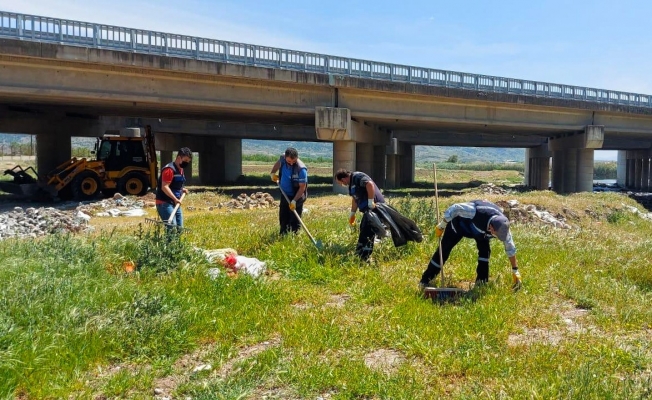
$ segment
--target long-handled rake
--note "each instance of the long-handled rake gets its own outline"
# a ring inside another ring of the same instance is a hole
[[[440,303],[453,301],[460,298],[467,293],[465,290],[455,287],[445,287],[444,267],[441,243],[442,240],[440,236],[438,239],[438,245],[440,273],[441,278],[440,281],[440,287],[428,287],[424,289],[424,298],[431,298],[434,303]],[[433,163],[435,198],[436,213],[438,218],[440,217],[438,199],[438,191],[436,169],[436,164]]]
[[[323,247],[321,240],[315,240],[302,220],[296,210],[292,210],[293,213],[300,223],[302,227],[312,242],[318,250],[321,250]],[[290,204],[290,201],[288,197],[280,186],[280,184],[279,183],[279,188],[281,192],[288,204]]]
[[[170,216],[167,221],[163,221],[158,219],[146,218],[146,223],[149,224],[159,226],[163,226],[169,229],[173,228],[178,230],[180,232],[189,232],[189,229],[177,226],[171,222],[175,219],[175,215],[185,197],[186,193],[184,192],[180,198],[178,203],[174,207]]]

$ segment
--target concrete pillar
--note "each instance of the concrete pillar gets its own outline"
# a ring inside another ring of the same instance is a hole
[[[375,145],[373,149],[374,149],[373,167],[372,171],[374,181],[379,187],[384,188],[385,186],[386,156],[385,154],[386,146]]]
[[[400,160],[399,177],[400,177],[399,181],[400,185],[409,185],[414,182],[415,164],[414,166],[415,152],[415,146],[407,143],[402,143],[401,146],[402,148]]]
[[[398,187],[398,180],[400,167],[399,164],[399,155],[387,155],[387,163],[386,170],[385,183],[384,188],[389,189]]]
[[[224,159],[224,177],[227,182],[235,182],[242,174],[242,139],[223,139],[225,152]]]
[[[363,143],[356,143],[356,166],[355,170],[363,172],[369,175],[375,181],[380,177],[374,176],[374,170],[373,166],[374,160],[374,148],[373,144]]]
[[[626,187],[629,189],[633,189],[635,185],[635,152],[633,151],[628,151],[627,154],[627,176]]]
[[[642,181],[641,190],[647,192],[651,191],[650,190],[650,159],[647,155],[642,161]]]
[[[524,182],[527,186],[535,188],[537,190],[547,190],[550,182],[550,152],[547,145],[543,145],[538,147],[526,149],[525,160],[525,176]]]
[[[185,168],[184,169],[184,173],[186,180],[186,184],[193,184],[195,183],[193,175],[193,170],[194,154],[193,156],[193,162],[189,163],[189,165]]]
[[[634,160],[634,178],[633,187],[635,190],[640,191],[641,187],[642,163],[642,159],[641,159],[639,154],[637,154],[635,159]]]
[[[216,185],[226,183],[234,183],[242,174],[242,143],[241,139],[218,138],[205,136],[201,138],[204,143],[196,147],[200,150],[198,160],[198,166],[199,172],[198,176],[200,184],[211,185]]]
[[[619,150],[617,154],[617,177],[616,182],[619,186],[624,187],[626,186],[627,172],[627,151],[623,150]]]
[[[577,162],[576,187],[576,191],[583,192],[589,192],[593,191],[594,163],[594,149],[577,149]]]
[[[375,148],[385,144],[387,133],[378,130],[361,120],[352,120],[350,109],[333,107],[315,107],[315,129],[318,140],[333,141],[333,163],[334,174],[340,167],[353,171],[358,170],[366,173],[371,176],[374,181],[383,179],[384,173],[384,160],[375,155]],[[345,189],[335,183],[335,179],[333,177],[333,191],[340,193],[346,193]]]
[[[352,171],[356,171],[356,143],[352,141],[335,141],[333,144],[333,184],[334,191],[338,193],[347,194],[346,188],[339,186],[341,185],[336,184],[334,175],[336,171],[342,168]]]
[[[40,176],[44,176],[61,164],[71,158],[71,135],[67,133],[51,131],[48,133],[42,133],[36,134],[36,157],[37,171]]]
[[[593,149],[601,148],[604,141],[604,126],[591,125],[586,127],[583,132],[576,132],[570,133],[562,137],[549,138],[548,146],[549,150],[553,152],[553,190],[562,193],[573,193],[579,191],[591,191],[593,179]]]
[[[575,193],[577,190],[576,180],[577,172],[577,149],[572,149],[570,150],[564,151],[562,156],[564,159],[563,184],[563,188],[561,193]]]
[[[564,163],[563,152],[561,151],[553,151],[552,166],[552,190],[558,193],[563,193],[564,189],[563,180]]]
[[[173,161],[173,152],[169,150],[161,150],[160,153],[160,160],[161,166],[160,164],[159,168]],[[176,153],[174,153],[174,158],[176,158]]]

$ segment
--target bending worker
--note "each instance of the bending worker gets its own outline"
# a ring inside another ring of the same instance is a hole
[[[299,159],[297,150],[292,147],[288,147],[285,152],[274,165],[271,171],[271,177],[272,181],[279,184],[279,188],[285,195],[280,198],[279,212],[280,234],[283,235],[290,232],[296,233],[300,228],[300,223],[298,219],[292,211],[296,211],[300,218],[302,213],[304,201],[307,199],[307,187],[308,179],[307,168],[303,162]],[[290,202],[284,198],[287,196]]]
[[[366,174],[362,172],[352,172],[345,169],[339,169],[335,175],[336,181],[341,185],[347,188],[347,192],[352,196],[352,200],[349,218],[349,225],[355,225],[356,211],[358,210],[364,213],[360,227],[360,232],[356,248],[356,254],[360,257],[362,261],[368,261],[373,251],[375,235],[371,225],[366,220],[367,216],[366,211],[374,211],[377,203],[385,203],[384,198],[380,191],[371,178]]]
[[[497,205],[488,201],[476,200],[471,202],[454,204],[444,212],[443,218],[436,227],[436,237],[442,238],[440,243],[444,265],[452,250],[463,237],[475,239],[478,251],[478,258],[476,283],[486,283],[489,278],[490,239],[497,238],[504,243],[505,250],[512,267],[513,289],[518,290],[521,286],[521,278],[518,268],[516,257],[516,249],[509,228],[509,221],[503,214]],[[419,285],[422,290],[430,285],[430,282],[441,272],[439,248],[437,248],[421,278]]]

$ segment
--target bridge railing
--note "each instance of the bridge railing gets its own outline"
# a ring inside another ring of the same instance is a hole
[[[442,87],[476,90],[480,96],[484,93],[503,93],[560,99],[566,99],[652,108],[652,96],[648,95],[492,76],[458,72],[356,59],[226,41],[84,22],[0,11],[0,36],[33,41],[57,43],[95,48],[108,49],[247,65],[321,73]]]

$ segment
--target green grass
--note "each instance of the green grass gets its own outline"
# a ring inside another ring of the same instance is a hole
[[[425,235],[424,242],[395,249],[388,239],[376,246],[373,264],[360,264],[353,254],[357,234],[347,227],[349,199],[343,196],[319,196],[309,199],[304,220],[314,236],[324,242],[324,249],[318,252],[305,234],[281,238],[277,234],[277,210],[195,211],[186,215],[186,226],[193,230],[180,237],[166,238],[163,233],[136,227],[100,231],[90,236],[52,236],[34,241],[11,240],[0,242],[0,398],[151,398],[157,386],[176,398],[211,399],[269,398],[396,399],[439,398],[630,399],[651,397],[652,288],[650,222],[629,213],[620,204],[637,205],[630,199],[613,193],[560,196],[545,191],[497,197],[470,192],[439,199],[441,210],[454,202],[485,196],[494,201],[513,199],[567,217],[573,229],[560,230],[532,222],[516,222],[512,225],[525,289],[511,293],[509,263],[499,243],[492,243],[491,282],[472,300],[440,306],[418,298],[415,286],[436,245],[431,229],[435,221],[432,197],[390,196],[390,203],[420,223]],[[194,248],[212,249],[230,247],[244,255],[266,261],[271,274],[262,279],[220,277],[212,281],[205,272],[212,267]],[[452,282],[473,281],[477,252],[472,241],[464,239],[454,250],[444,270]],[[389,366],[383,358],[368,366],[364,361],[380,350],[394,354],[399,361]],[[124,274],[122,261],[137,261],[138,273]],[[206,194],[190,194],[189,205],[206,201]],[[195,367],[209,363],[212,370],[192,372]]]

